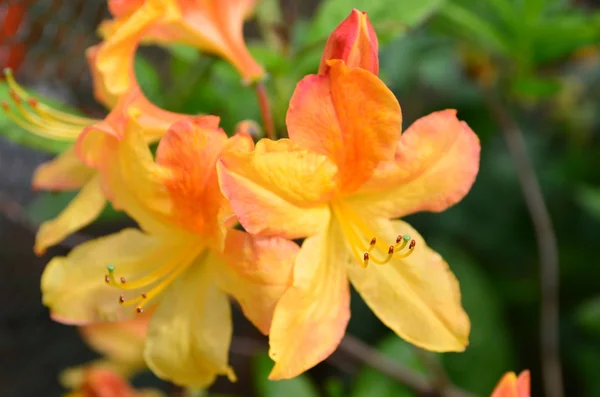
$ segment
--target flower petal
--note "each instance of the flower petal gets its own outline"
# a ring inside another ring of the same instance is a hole
[[[160,142],[157,150],[156,163],[160,166],[171,171],[161,182],[169,194],[172,204],[169,214],[171,221],[203,236],[215,236],[220,240],[224,239],[224,231],[219,223],[219,214],[228,204],[219,189],[215,165],[220,154],[227,142],[227,135],[218,127],[219,119],[213,116],[188,117],[173,125]],[[136,178],[136,173],[129,174]]]
[[[456,110],[446,110],[433,113],[418,120],[404,133],[398,143],[395,164],[384,165],[374,175],[372,180],[364,186],[365,193],[357,193],[351,200],[355,206],[362,206],[368,208],[372,215],[390,218],[400,217],[420,211],[442,211],[458,202],[467,194],[475,180],[479,168],[480,146],[477,136],[466,124],[456,119]],[[381,170],[387,166],[387,170]]]
[[[219,182],[224,195],[229,199],[236,215],[246,230],[253,234],[265,236],[275,235],[291,239],[314,234],[328,222],[330,212],[325,204],[335,187],[334,178],[338,169],[326,157],[301,148],[292,141],[285,139],[274,141],[263,139],[257,143],[255,151],[248,153],[229,153],[224,155],[218,164]]]
[[[130,306],[120,306],[118,299],[122,291],[105,283],[108,264],[115,264],[117,274],[133,281],[141,274],[147,274],[153,270],[153,266],[163,265],[175,248],[179,248],[180,242],[165,241],[143,233],[135,229],[126,229],[121,232],[80,244],[65,257],[54,257],[47,266],[42,276],[41,285],[44,305],[50,308],[53,320],[69,324],[83,324],[102,321],[115,321],[127,319],[134,315],[135,309]]]
[[[34,173],[32,185],[35,190],[41,190],[62,191],[79,189],[91,179],[94,173],[94,170],[86,166],[79,160],[75,154],[74,147],[70,147],[55,159],[39,166]]]
[[[199,4],[192,2],[182,3],[183,29],[187,34],[180,38],[206,52],[217,54],[228,60],[244,78],[245,82],[249,83],[259,80],[264,77],[264,69],[253,59],[246,46],[243,35],[243,29],[244,19],[248,17],[253,10],[258,0],[207,0]]]
[[[362,220],[381,236],[389,236],[393,241],[398,234],[408,234],[416,243],[416,248],[411,255],[403,259],[396,257],[384,265],[370,264],[365,268],[355,261],[348,267],[349,276],[353,285],[371,309],[382,322],[407,341],[424,349],[443,352],[450,351],[463,351],[467,345],[470,328],[470,322],[461,305],[459,285],[456,279],[441,256],[426,246],[422,237],[409,225],[402,221],[390,221],[386,219],[366,219],[363,214]],[[377,253],[383,257],[387,256],[387,251]]]
[[[275,306],[283,294],[292,283],[293,265],[299,250],[299,246],[289,240],[278,238],[254,238],[247,233],[232,229],[228,233],[223,257],[224,263],[218,274],[221,288],[235,298],[239,303],[246,317],[264,334],[268,335]]]
[[[392,160],[396,142],[400,135],[402,118],[399,104],[393,94],[378,77],[361,68],[349,68],[340,60],[327,61],[330,67],[328,76],[311,75],[304,78],[298,85],[290,102],[286,120],[290,138],[301,146],[328,156],[335,162],[340,171],[341,189],[347,192],[355,190],[370,177],[380,161]]]
[[[519,375],[517,379],[517,397],[531,397],[530,382],[531,384],[530,377],[530,370],[523,370]]]
[[[228,298],[217,286],[214,272],[221,263],[212,256],[208,259],[198,260],[190,266],[188,270],[170,286],[151,321],[146,343],[145,356],[147,364],[156,375],[179,385],[194,388],[203,388],[211,384],[218,375],[226,375],[232,379],[236,378],[228,364],[228,352],[232,334],[232,323]]]
[[[507,372],[501,379],[495,388],[490,397],[522,397],[517,394],[517,375],[513,372]]]
[[[350,67],[359,67],[369,71],[377,76],[379,70],[378,47],[378,42],[376,34],[366,12],[362,12],[354,8],[348,17],[338,25],[329,37],[324,50],[319,68],[319,74],[326,74],[329,69],[328,60],[337,59],[343,60],[346,65]]]
[[[151,312],[145,312],[129,320],[118,322],[104,322],[85,325],[79,328],[81,334],[86,343],[96,351],[110,360],[128,364],[139,369],[145,367],[143,356],[143,352],[146,334],[151,314]]]
[[[100,215],[105,205],[106,201],[100,185],[99,177],[95,176],[87,182],[78,194],[56,218],[45,222],[41,225],[36,236],[34,250],[37,255],[43,255],[48,247],[52,246],[60,242],[73,233],[90,224]]]
[[[135,84],[135,76],[133,72],[133,64],[135,52],[138,46],[148,29],[159,23],[173,20],[179,17],[179,11],[172,1],[156,0],[146,0],[143,5],[125,19],[112,21],[110,27],[105,26],[100,29],[105,37],[105,41],[96,54],[95,65],[101,77],[104,88],[111,97],[118,98],[130,90]]]
[[[328,228],[320,233],[305,240],[296,259],[293,285],[284,294],[276,307],[270,332],[270,345],[269,356],[275,361],[275,365],[269,377],[272,380],[292,378],[311,368],[326,358],[336,349],[344,335],[350,315],[349,306],[349,287],[345,268],[348,257],[343,237],[333,221]]]

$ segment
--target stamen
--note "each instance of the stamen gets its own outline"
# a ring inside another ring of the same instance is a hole
[[[387,264],[394,258],[405,258],[411,255],[415,248],[416,242],[407,234],[401,234],[396,237],[394,245],[385,246],[377,237],[371,237],[368,244],[365,244],[365,235],[374,234],[370,226],[355,215],[351,209],[347,209],[344,204],[338,203],[333,206],[334,213],[339,222],[343,232],[353,253],[362,267],[367,267],[370,262],[381,265]],[[383,253],[387,247],[387,255],[382,258],[374,254],[376,248]],[[362,251],[362,261],[360,251]],[[408,250],[404,249],[408,246]]]
[[[3,100],[2,107],[7,116],[16,124],[34,134],[57,140],[70,141],[74,141],[85,127],[99,122],[99,120],[74,115],[57,110],[40,102],[35,98],[29,95],[15,80],[10,69],[5,69],[4,72],[9,88],[9,95],[16,109],[16,113],[12,111],[9,104]]]
[[[142,313],[145,305],[150,303],[157,296],[179,276],[185,271],[198,255],[200,251],[193,249],[191,250],[181,250],[179,255],[172,257],[172,250],[165,250],[158,258],[160,263],[161,259],[166,261],[162,265],[145,275],[133,281],[127,281],[124,276],[116,277],[115,274],[116,269],[114,265],[110,264],[106,267],[108,274],[105,275],[105,281],[111,286],[124,291],[131,291],[149,288],[149,290],[139,292],[133,297],[126,299],[126,295],[120,295],[118,299],[119,304],[125,306],[136,306],[136,313]]]

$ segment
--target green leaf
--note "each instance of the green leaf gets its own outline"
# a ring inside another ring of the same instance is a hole
[[[162,104],[162,85],[160,76],[153,64],[140,54],[136,54],[134,62],[134,67],[137,81],[146,97],[153,103],[159,106]]]
[[[444,0],[399,1],[395,0],[325,0],[320,5],[308,32],[306,43],[324,42],[330,34],[350,13],[353,8],[367,12],[377,34],[381,44],[385,44],[402,33],[407,29],[418,25],[422,22],[443,4]]]
[[[255,387],[259,396],[264,397],[318,397],[319,393],[314,385],[310,380],[306,374],[300,375],[292,379],[287,380],[271,381],[267,379],[273,365],[273,363],[266,354],[260,354],[253,360],[253,376]]]
[[[502,374],[507,371],[514,369],[514,360],[512,343],[509,337],[509,331],[501,312],[500,303],[491,284],[479,267],[468,257],[463,253],[454,248],[444,249],[439,249],[442,244],[435,244],[431,245],[436,247],[449,264],[460,283],[462,299],[462,303],[470,318],[471,324],[470,342],[468,348],[462,353],[449,353],[442,356],[446,368],[450,376],[458,386],[481,395],[488,395]]]
[[[49,153],[56,154],[61,153],[74,142],[52,140],[32,133],[16,125],[7,115],[4,111],[0,111],[0,134],[9,140],[25,146]],[[0,80],[0,100],[5,100],[10,103],[9,98],[9,88],[6,82]],[[42,98],[38,95],[30,91],[40,101],[56,108],[71,111],[66,107],[58,102]],[[14,105],[11,111],[15,111]]]
[[[585,211],[597,219],[600,219],[600,188],[596,187],[588,186],[583,187],[579,188],[575,195],[576,201],[582,206]]]
[[[54,218],[59,215],[70,202],[77,194],[79,192],[73,191],[75,192],[62,192],[58,193],[50,192],[45,192],[38,195],[26,208],[27,217],[34,223],[39,224],[43,222]],[[124,213],[114,210],[110,204],[104,207],[104,209],[96,221],[96,222],[120,220],[126,217]]]
[[[503,33],[493,24],[484,17],[465,7],[453,2],[448,2],[440,9],[440,15],[453,24],[454,34],[461,36],[475,44],[481,46],[485,49],[491,50],[498,54],[508,56],[511,52],[511,45]]]
[[[360,371],[355,380],[350,397],[369,397],[373,396],[382,397],[414,397],[416,395],[404,386],[375,370],[371,368],[365,368]],[[404,341],[393,333],[377,345],[377,350],[401,364],[409,367],[423,374],[424,374],[424,369],[420,360],[416,353],[416,349]]]
[[[583,303],[576,311],[576,318],[579,325],[586,330],[596,335],[600,335],[600,297],[596,297]]]
[[[515,93],[526,98],[548,98],[557,94],[560,90],[560,84],[556,79],[539,77],[534,75],[528,75],[524,76],[517,76],[511,83],[511,87],[514,93]]]

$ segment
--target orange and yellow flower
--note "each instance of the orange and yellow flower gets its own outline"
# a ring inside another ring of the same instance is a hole
[[[477,137],[467,124],[458,120],[454,110],[435,112],[418,120],[401,135],[402,120],[400,107],[394,95],[372,71],[347,65],[344,59],[329,59],[323,74],[307,76],[299,83],[291,100],[286,120],[290,139],[275,141],[264,139],[258,142],[253,152],[225,152],[218,165],[220,185],[244,228],[255,236],[278,236],[291,239],[306,238],[295,262],[293,284],[284,294],[276,307],[270,332],[270,357],[276,362],[269,379],[291,378],[319,363],[335,350],[343,337],[349,317],[349,280],[381,321],[406,340],[420,347],[435,351],[463,351],[468,343],[470,322],[461,305],[458,282],[441,256],[426,245],[422,237],[406,222],[393,219],[421,211],[442,211],[460,201],[470,189],[478,172],[480,145]]]
[[[102,46],[98,48],[95,68],[101,77],[98,81],[103,81],[103,103],[113,103],[136,82],[133,70],[133,56],[140,42],[164,44],[185,44],[222,57],[232,64],[248,84],[264,78],[264,70],[251,56],[244,41],[243,30],[244,21],[252,12],[258,0],[138,0],[130,2],[119,0],[109,2],[109,7],[115,19],[103,22],[99,30],[104,39]]]
[[[523,370],[518,376],[513,372],[509,372],[504,375],[499,382],[492,393],[491,397],[531,397],[530,386],[530,372],[527,370]]]
[[[106,171],[108,185],[116,201],[144,230],[130,229],[80,245],[67,256],[54,258],[47,267],[42,278],[43,301],[50,309],[54,319],[67,323],[87,323],[109,319],[118,320],[157,306],[151,319],[145,348],[145,362],[155,374],[178,384],[199,388],[209,385],[219,374],[235,377],[228,363],[228,352],[232,331],[228,295],[233,296],[240,304],[246,316],[264,333],[268,333],[275,304],[291,283],[291,266],[298,250],[297,244],[281,238],[252,238],[246,233],[230,228],[235,220],[230,206],[219,190],[215,165],[220,154],[236,151],[247,152],[254,146],[251,137],[241,134],[229,139],[218,126],[218,118],[211,116],[185,118],[173,125],[159,143],[155,162],[144,138],[143,129],[136,121],[128,122],[109,165],[115,169]],[[108,139],[116,139],[107,132]]]
[[[81,376],[81,380],[73,391],[67,394],[65,397],[164,397],[164,394],[156,390],[149,389],[141,390],[137,390],[131,387],[127,381],[119,374],[107,368],[91,367],[83,370]]]

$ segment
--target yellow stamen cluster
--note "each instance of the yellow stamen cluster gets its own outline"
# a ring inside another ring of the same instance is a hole
[[[154,270],[134,281],[128,281],[124,276],[118,277],[115,274],[116,267],[111,264],[107,266],[107,273],[104,277],[107,284],[123,291],[130,291],[130,294],[135,296],[128,299],[124,295],[120,295],[118,299],[119,303],[126,306],[135,305],[137,313],[142,313],[147,305],[154,299],[179,276],[188,268],[190,261],[184,259],[180,256],[176,256]],[[191,258],[197,257],[197,253],[195,252]]]
[[[99,120],[70,114],[54,109],[49,106],[39,102],[36,98],[30,95],[18,84],[14,78],[11,70],[7,68],[4,72],[9,88],[9,94],[13,104],[17,111],[15,112],[7,101],[2,101],[2,108],[9,118],[16,124],[34,134],[52,139],[64,141],[74,141],[85,127],[89,126],[98,122]]]
[[[394,258],[405,258],[413,253],[417,242],[408,235],[398,235],[395,244],[387,246],[375,237],[371,237],[368,247],[364,242],[368,236],[375,236],[376,234],[370,226],[364,222],[349,209],[342,204],[338,203],[333,207],[336,217],[339,221],[343,232],[350,246],[355,257],[362,267],[367,267],[370,262],[380,265],[386,264]],[[388,254],[385,258],[378,258],[374,253],[376,248]],[[402,251],[408,246],[407,250],[403,252]]]

